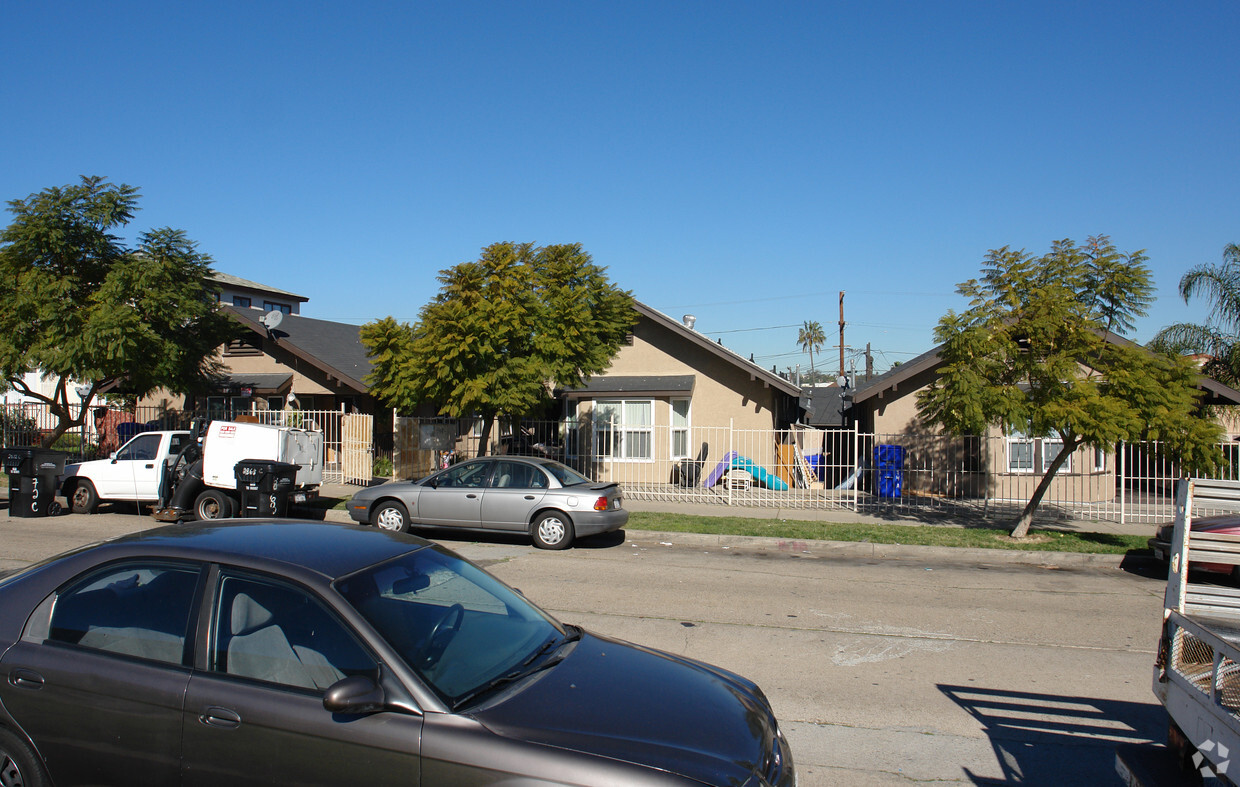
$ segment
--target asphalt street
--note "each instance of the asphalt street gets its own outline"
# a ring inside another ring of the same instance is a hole
[[[1162,742],[1167,721],[1150,688],[1165,578],[1151,564],[1124,565],[1116,558],[748,539],[631,532],[584,540],[567,552],[538,551],[520,539],[428,534],[484,566],[562,620],[608,634],[714,663],[752,678],[766,691],[791,741],[802,785],[1013,784],[1120,784],[1113,765],[1117,744]],[[77,546],[157,524],[129,506],[104,506],[102,514],[11,519],[0,500],[0,569],[13,568]]]

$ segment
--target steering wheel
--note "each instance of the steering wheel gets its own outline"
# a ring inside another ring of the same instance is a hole
[[[428,668],[434,666],[442,656],[449,643],[459,630],[464,616],[464,607],[459,603],[454,603],[435,624],[431,630],[419,661],[419,667]]]

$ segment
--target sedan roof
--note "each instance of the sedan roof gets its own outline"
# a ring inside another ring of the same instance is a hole
[[[300,566],[333,580],[363,568],[430,545],[426,540],[413,536],[347,524],[298,520],[240,520],[165,526],[121,537],[101,544],[98,548],[132,554],[141,554],[245,564],[261,563]]]

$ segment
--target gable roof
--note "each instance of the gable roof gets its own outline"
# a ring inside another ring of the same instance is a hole
[[[853,404],[875,397],[883,398],[889,393],[900,395],[899,389],[923,373],[936,371],[941,364],[941,344],[907,362],[893,368],[887,372],[872,379],[857,389],[853,396]],[[1203,405],[1240,405],[1240,392],[1204,375],[1198,375],[1197,387],[1204,392]],[[1106,338],[1117,345],[1145,349],[1134,342],[1110,333]],[[910,391],[922,387],[915,382]]]
[[[279,347],[322,371],[332,380],[336,380],[361,393],[368,393],[368,387],[362,380],[373,367],[360,340],[360,326],[309,318],[286,313],[277,327],[270,331],[260,321],[264,312],[260,309],[222,305],[223,310],[243,325],[261,336],[270,336]]]
[[[712,341],[701,333],[687,327],[682,323],[634,299],[632,304],[638,313],[668,330],[685,338],[700,348],[739,368],[749,375],[751,379],[758,380],[771,387],[795,397],[800,397],[800,388],[795,384],[728,349],[718,342]]]
[[[246,289],[264,293],[269,293],[300,302],[308,302],[308,298],[294,293],[251,281],[234,275],[218,272],[214,272],[206,278],[209,282],[213,282],[230,287]]]

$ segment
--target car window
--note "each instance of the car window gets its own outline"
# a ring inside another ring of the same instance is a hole
[[[76,582],[58,594],[52,610],[49,639],[98,650],[177,664],[186,663],[186,640],[199,574],[198,567],[137,562],[110,567]]]
[[[542,489],[547,487],[548,483],[544,474],[536,468],[526,463],[509,461],[501,461],[496,463],[490,486],[497,488],[529,489],[534,488]]]
[[[580,484],[587,484],[592,483],[589,479],[565,465],[558,462],[549,461],[544,463],[543,467],[557,479],[562,486],[570,486]]]
[[[449,469],[435,478],[437,487],[468,488],[479,488],[484,485],[491,466],[490,462],[468,462]]]
[[[161,439],[159,434],[144,434],[136,437],[120,449],[117,453],[116,458],[122,460],[152,460],[156,457]]]
[[[170,436],[170,442],[169,455],[175,457],[185,446],[189,441],[189,435],[185,434],[175,434]]]
[[[435,548],[425,548],[338,581],[337,589],[427,682],[443,698],[450,703],[522,665],[548,639],[564,635],[558,623],[495,578],[460,558]]]
[[[222,579],[216,603],[211,665],[214,671],[239,677],[321,692],[345,677],[365,675],[377,680],[376,663],[347,627],[318,600],[299,588],[250,576],[227,575]]]

